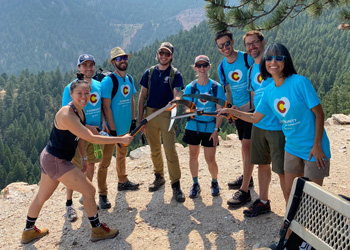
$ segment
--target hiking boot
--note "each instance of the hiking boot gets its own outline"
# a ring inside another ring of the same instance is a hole
[[[99,241],[100,240],[112,238],[116,237],[119,233],[119,230],[117,229],[110,229],[107,225],[103,223],[101,226],[93,228],[92,227],[90,239],[93,242]]]
[[[82,206],[83,204],[83,196],[82,194],[80,200],[79,198],[79,202]],[[97,203],[96,206],[98,211],[100,208],[100,207]]]
[[[229,190],[230,189],[240,189],[240,188],[242,184],[243,179],[243,175],[240,176],[234,181],[228,183]],[[253,187],[254,185],[253,178],[252,176],[249,183],[249,187]]]
[[[174,199],[178,202],[184,202],[185,200],[185,196],[182,191],[179,185],[178,187],[174,187],[172,188],[173,190],[173,195]]]
[[[151,185],[150,183],[149,190],[151,192],[153,192],[157,190],[163,185],[165,184],[165,178],[158,174],[155,174],[155,179],[153,183]]]
[[[220,189],[218,183],[219,182],[211,182],[211,192],[212,196],[216,196],[220,195]]]
[[[191,189],[190,192],[189,197],[191,198],[195,198],[199,195],[201,191],[200,186],[197,182],[196,184],[193,184]]]
[[[77,214],[75,208],[72,206],[66,206],[66,214],[65,214],[67,219],[69,222],[73,222],[77,220],[78,216],[77,218]]]
[[[119,183],[118,181],[118,191],[131,190],[135,190],[139,189],[139,185],[138,183],[134,183],[128,180],[124,183]]]
[[[255,217],[261,214],[265,214],[271,212],[270,201],[268,200],[266,204],[262,203],[259,198],[249,207],[250,208],[243,211],[243,214],[248,217]]]
[[[230,207],[234,207],[237,208],[242,206],[251,200],[250,190],[247,191],[249,192],[242,191],[244,190],[239,189],[233,196],[233,198],[229,199],[227,202],[227,203]]]
[[[45,228],[40,230],[35,225],[32,229],[28,230],[23,230],[22,235],[21,242],[22,244],[26,244],[34,240],[42,237],[49,233],[48,229]]]
[[[99,202],[101,209],[107,209],[111,208],[111,204],[108,199],[107,196],[108,195],[99,195]]]

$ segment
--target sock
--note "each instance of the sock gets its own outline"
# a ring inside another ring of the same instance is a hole
[[[215,182],[213,183],[217,182],[217,179],[212,179],[212,182]]]
[[[198,177],[193,177],[193,182],[194,184],[198,184]]]
[[[261,201],[265,206],[267,202],[268,201],[263,200],[260,199],[260,203]]]
[[[88,217],[89,221],[90,221],[91,225],[93,228],[98,227],[102,224],[100,223],[98,214],[97,214],[92,217]]]
[[[28,216],[27,217],[25,230],[29,230],[33,228],[35,223],[37,219],[38,218],[32,218]]]
[[[66,205],[67,206],[72,206],[73,203],[71,198],[69,201],[67,198]]]

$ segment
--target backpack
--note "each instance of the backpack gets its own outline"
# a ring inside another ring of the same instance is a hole
[[[217,93],[219,84],[216,81],[212,80],[212,86],[209,92],[210,93],[212,93],[214,97],[217,97]],[[191,94],[195,94],[199,93],[199,91],[196,85],[196,80],[195,80],[190,83],[191,85]],[[201,121],[197,120],[194,118],[188,117],[188,120],[194,119],[197,123],[197,134],[199,133],[198,128],[198,123],[205,123],[207,127],[207,123],[213,122],[217,119],[215,117],[210,121]],[[194,98],[192,98],[192,103],[194,100]],[[197,100],[196,101],[197,103]]]
[[[154,66],[153,66],[149,68],[148,79],[148,93],[147,97],[144,101],[144,106],[145,108],[148,101],[150,92],[151,82],[151,78],[153,73],[156,66],[155,64]],[[170,65],[171,67],[169,77],[169,86],[172,92],[173,92],[173,84],[175,76],[178,70],[174,67],[171,65]]]
[[[113,85],[112,93],[111,98],[112,100],[118,91],[119,87],[119,82],[117,78],[113,72],[106,70],[102,70],[104,69],[100,68],[96,71],[95,75],[92,78],[100,82],[101,82],[104,77],[108,76],[112,79]],[[126,74],[126,76],[128,76],[132,85],[134,84],[134,81],[130,74]]]

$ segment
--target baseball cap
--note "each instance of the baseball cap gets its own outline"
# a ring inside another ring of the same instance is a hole
[[[195,64],[200,61],[202,61],[206,62],[210,64],[210,60],[209,60],[208,56],[204,55],[200,55],[196,57],[194,63]]]
[[[84,54],[80,55],[77,62],[77,66],[78,66],[86,61],[94,61],[92,62],[96,63],[94,57],[92,55],[88,54]]]
[[[173,45],[169,42],[163,42],[160,46],[158,50],[162,49],[166,49],[173,54],[174,49]]]
[[[130,54],[126,54],[123,49],[122,49],[119,47],[115,47],[111,50],[110,55],[110,59],[108,60],[111,64],[111,61],[117,57],[121,56],[126,55],[129,57],[130,57]]]

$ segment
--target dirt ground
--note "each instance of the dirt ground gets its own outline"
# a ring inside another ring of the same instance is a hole
[[[172,199],[172,192],[167,172],[165,176],[166,182],[164,187],[153,193],[148,192],[148,186],[154,179],[151,160],[147,152],[147,148],[143,148],[144,154],[140,159],[127,159],[127,168],[130,180],[140,183],[140,190],[118,192],[114,159],[111,165],[108,178],[109,190],[109,199],[113,205],[111,209],[99,211],[100,220],[107,223],[111,227],[116,227],[120,229],[120,233],[116,238],[93,243],[89,242],[90,232],[90,224],[79,202],[80,194],[75,192],[73,201],[79,217],[76,222],[70,223],[65,220],[65,188],[61,183],[53,196],[46,202],[36,224],[39,228],[48,227],[50,231],[49,235],[32,243],[22,246],[20,242],[21,234],[25,224],[27,210],[38,189],[37,185],[28,186],[24,183],[15,183],[3,190],[0,200],[1,213],[0,220],[0,249],[181,249],[251,249],[254,244],[259,243],[267,246],[278,239],[278,232],[283,220],[285,205],[279,185],[278,175],[273,174],[270,187],[271,213],[252,218],[245,218],[242,212],[250,203],[245,207],[237,209],[229,209],[226,202],[232,195],[234,191],[228,189],[227,184],[242,173],[240,143],[235,135],[230,135],[231,140],[221,141],[217,151],[217,160],[219,167],[219,184],[221,188],[221,195],[213,198],[210,193],[210,175],[204,160],[202,151],[200,155],[200,165],[199,180],[202,190],[200,197],[191,200],[188,195],[192,182],[188,166],[188,149],[178,145],[178,152],[181,163],[182,176],[181,185],[187,200],[183,203],[178,203]],[[350,145],[350,125],[334,125],[325,127],[331,142],[332,153],[330,177],[326,178],[324,184],[325,189],[336,194],[341,193],[350,197],[350,187],[349,154],[347,149]],[[256,185],[251,190],[253,202],[258,196],[257,169],[254,169],[253,176]]]

